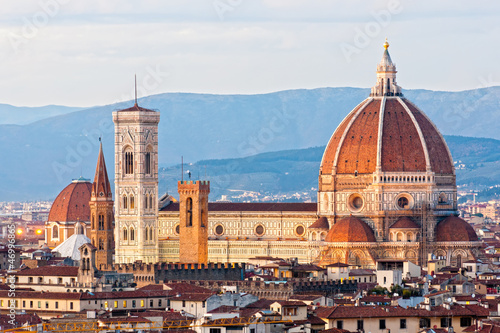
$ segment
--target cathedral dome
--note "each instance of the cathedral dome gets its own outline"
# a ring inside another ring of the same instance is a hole
[[[436,227],[435,238],[437,242],[473,242],[478,241],[477,235],[471,225],[464,220],[456,216],[453,215],[446,218],[442,221],[438,223]]]
[[[374,234],[371,228],[363,221],[357,217],[349,216],[338,221],[329,231],[325,239],[326,242],[376,242]]]
[[[320,168],[320,174],[371,174],[375,172],[432,172],[436,174],[453,175],[454,171],[453,161],[445,141],[436,127],[425,114],[409,101],[402,96],[401,89],[396,83],[396,68],[389,55],[387,42],[382,60],[377,67],[377,84],[372,88],[372,92],[369,97],[353,109],[344,119],[333,134],[324,152]]]
[[[54,201],[50,210],[48,218],[48,221],[56,222],[90,221],[90,212],[89,203],[91,196],[92,185],[87,179],[79,178],[71,183],[61,191]]]

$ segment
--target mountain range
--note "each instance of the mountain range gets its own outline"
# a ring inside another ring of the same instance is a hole
[[[319,88],[310,90],[291,90],[259,95],[218,95],[179,93],[169,93],[149,96],[139,99],[140,106],[161,111],[159,129],[159,160],[161,168],[160,189],[177,192],[166,178],[179,179],[180,171],[175,169],[183,155],[187,170],[190,165],[207,165],[207,177],[217,174],[209,169],[208,163],[219,163],[228,175],[233,174],[234,164],[216,160],[229,159],[237,165],[239,177],[247,184],[261,184],[265,192],[273,193],[299,191],[316,186],[320,155],[314,155],[314,149],[322,152],[322,147],[304,151],[299,149],[324,146],[342,119],[369,94],[369,90],[360,88]],[[0,201],[48,199],[54,198],[71,180],[80,176],[93,178],[98,151],[99,137],[102,138],[110,179],[114,178],[114,132],[111,112],[131,106],[132,101],[74,111],[61,107],[55,117],[48,111],[46,117],[29,123],[21,122],[21,109],[11,119],[10,124],[0,124],[0,176],[4,177],[0,191]],[[457,172],[459,181],[474,185],[500,183],[500,178],[496,173],[500,152],[499,145],[500,133],[499,128],[500,86],[459,92],[448,92],[421,90],[404,91],[405,96],[427,113],[444,135],[465,136],[448,142],[455,160],[470,165]],[[287,169],[278,163],[278,153],[259,154],[285,150],[299,150],[299,163]],[[302,170],[308,175],[298,182],[287,179]],[[237,186],[233,183],[218,182],[222,193]],[[205,166],[192,171],[194,176],[204,176]],[[288,172],[282,177],[276,178],[276,172]],[[493,139],[473,139],[464,137],[488,137]],[[214,200],[216,184],[212,182]],[[232,190],[242,190],[243,184]],[[255,162],[248,165],[246,159]],[[264,157],[270,160],[261,161]]]

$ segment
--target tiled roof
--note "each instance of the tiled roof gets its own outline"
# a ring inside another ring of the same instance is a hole
[[[360,219],[354,216],[350,216],[342,219],[337,222],[329,231],[325,239],[326,242],[376,242],[374,234],[371,228],[364,222]]]
[[[313,265],[307,264],[309,265],[303,264],[305,265],[301,265],[293,267],[292,268],[292,272],[317,272],[324,271],[325,269],[315,265]]]
[[[437,224],[435,233],[437,242],[448,242],[463,241],[465,242],[478,241],[477,235],[472,227],[465,221],[457,216],[452,215]]]
[[[410,218],[405,216],[400,218],[394,223],[394,224],[390,226],[390,228],[399,229],[416,229],[421,228]]]
[[[125,109],[119,110],[119,112],[123,112],[138,111],[155,112],[154,110],[149,109],[141,107],[136,104],[135,105],[129,108]]]
[[[89,203],[91,196],[92,184],[89,182],[83,182],[80,181],[76,182],[72,182],[62,190],[56,198],[53,203],[48,217],[48,221],[66,222],[73,221],[90,221],[90,212]]]
[[[382,171],[389,172],[426,172],[426,159],[419,131],[423,134],[429,156],[429,162],[433,171],[439,174],[453,174],[453,165],[446,144],[437,129],[423,113],[406,99],[387,98],[383,109],[382,126],[379,127],[381,99],[368,99],[359,104],[342,122],[337,128],[330,140],[324,153],[320,169],[322,174],[331,174],[335,166],[337,174],[352,174],[356,171],[360,174],[369,174],[374,172],[377,164],[379,128],[382,129],[380,154]]]
[[[255,212],[264,211],[273,211],[280,212],[278,211],[297,212],[317,212],[317,203],[282,203],[284,202],[276,203],[232,203],[212,202],[208,202],[208,212],[227,211],[257,211]],[[167,206],[161,209],[161,211],[179,211],[179,203],[173,202]]]
[[[307,306],[304,302],[300,301],[277,301],[274,303],[279,303],[282,307],[297,306]]]
[[[276,301],[272,300],[264,299],[259,299],[259,300],[255,302],[248,305],[247,304],[247,308],[256,308],[264,310],[268,310],[270,309],[270,305]]]
[[[330,228],[328,220],[326,217],[322,216],[323,217],[319,217],[313,224],[308,227],[310,229],[326,229],[328,230]]]
[[[41,318],[36,314],[16,314],[12,319],[9,315],[3,314],[5,315],[0,315],[0,326],[2,330],[6,330],[23,326],[24,324],[28,323],[28,326],[34,325],[42,323]],[[14,325],[11,323],[14,322]]]
[[[231,312],[238,309],[238,307],[236,306],[222,305],[212,310],[207,312],[207,313],[211,314],[218,313],[226,313]]]
[[[78,274],[78,267],[72,266],[44,266],[36,268],[22,270],[16,273],[16,276],[65,276],[76,277]]]
[[[349,265],[344,263],[336,262],[338,263],[334,263],[327,265],[325,266],[327,267],[349,267]]]

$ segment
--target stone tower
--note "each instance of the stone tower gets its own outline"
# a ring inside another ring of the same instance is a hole
[[[180,234],[180,253],[179,258],[181,263],[201,263],[206,264],[208,260],[208,197],[210,190],[210,185],[209,181],[178,181],[179,202]]]
[[[94,180],[92,186],[91,199],[89,204],[91,215],[91,234],[90,236],[92,243],[97,250],[95,259],[97,268],[101,269],[101,265],[113,265],[113,260],[112,256],[113,250],[113,203],[112,194],[101,143],[98,158]]]
[[[113,112],[113,119],[115,126],[115,196],[117,203],[115,211],[115,263],[130,263],[140,260],[145,263],[156,263],[158,259],[157,234],[158,226],[158,125],[160,118],[160,112],[139,107],[136,102],[133,107],[119,111]]]

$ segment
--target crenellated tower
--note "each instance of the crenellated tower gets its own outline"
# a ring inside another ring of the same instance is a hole
[[[156,263],[158,259],[157,235],[158,225],[158,125],[160,118],[160,112],[140,107],[136,102],[133,107],[119,111],[113,112],[113,119],[115,126],[115,195],[117,203],[115,213],[115,263],[132,263],[139,260],[145,263]]]
[[[96,249],[95,263],[98,269],[103,265],[113,265],[113,223],[114,221],[112,193],[108,176],[101,142],[93,185],[92,186],[91,199],[89,203],[91,215],[91,240],[92,244]]]
[[[178,181],[179,202],[180,236],[180,252],[179,259],[181,263],[191,263],[206,264],[208,261],[208,197],[210,190],[210,181],[196,181]]]

